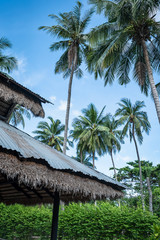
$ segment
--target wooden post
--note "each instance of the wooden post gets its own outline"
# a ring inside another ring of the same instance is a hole
[[[55,192],[54,197],[54,202],[53,211],[52,224],[51,239],[52,240],[57,240],[58,224],[59,207],[60,200],[59,193],[57,192]]]

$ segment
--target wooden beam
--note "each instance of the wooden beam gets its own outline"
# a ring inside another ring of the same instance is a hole
[[[2,116],[0,116],[0,120],[2,120],[6,121],[6,117]]]
[[[59,208],[60,200],[59,193],[56,191],[54,195],[54,202],[53,211],[52,226],[51,236],[51,240],[57,240],[58,224]]]
[[[28,194],[21,188],[15,183],[11,183],[12,186],[18,191],[23,193],[27,198],[31,198],[32,197]]]
[[[0,195],[0,201],[4,199],[3,198],[1,194]]]
[[[34,189],[29,188],[28,186],[24,185],[25,188],[27,188],[27,190],[35,193],[35,196],[36,194],[38,198],[43,199],[43,197]]]
[[[49,191],[48,189],[44,188],[44,189],[49,196],[50,194],[50,197],[54,199],[54,194]]]

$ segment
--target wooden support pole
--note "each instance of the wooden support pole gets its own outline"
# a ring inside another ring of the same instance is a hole
[[[58,224],[59,208],[60,199],[59,194],[58,192],[55,192],[54,197],[54,202],[53,211],[52,226],[51,236],[51,240],[57,240]]]

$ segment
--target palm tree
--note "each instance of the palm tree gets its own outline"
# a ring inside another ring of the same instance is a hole
[[[31,115],[29,111],[23,107],[17,104],[14,108],[14,109],[10,116],[8,120],[8,123],[11,123],[13,126],[17,127],[17,125],[22,124],[22,125],[24,129],[25,125],[24,116],[30,120],[31,119]]]
[[[122,132],[122,136],[127,136],[127,132],[129,132],[130,140],[131,142],[133,138],[133,140],[135,145],[139,166],[140,182],[140,187],[142,203],[143,209],[145,209],[144,199],[143,192],[143,186],[142,175],[141,162],[137,143],[136,138],[141,145],[143,141],[143,137],[142,133],[144,130],[148,135],[151,127],[150,124],[148,120],[147,113],[141,110],[145,107],[145,105],[143,101],[136,101],[134,105],[133,106],[131,102],[129,99],[123,98],[119,104],[118,103],[119,107],[116,112],[115,116],[119,116],[119,124],[125,125],[124,126]]]
[[[106,152],[105,137],[105,136],[108,132],[108,128],[104,126],[104,122],[105,118],[103,114],[105,108],[105,106],[99,114],[96,108],[92,103],[88,107],[82,110],[83,116],[79,116],[79,117],[74,119],[73,122],[73,126],[80,126],[79,137],[77,131],[77,137],[74,139],[78,139],[83,151],[83,149],[92,155],[93,163],[93,168],[95,168],[95,155],[96,153],[100,156],[104,154]]]
[[[6,38],[2,37],[1,39],[0,37],[0,71],[7,71],[8,73],[10,72],[17,67],[17,62],[16,58],[4,55],[3,52],[3,50],[10,48],[11,48],[12,45],[11,44]]]
[[[160,2],[159,0],[118,0],[113,1],[91,0],[89,1],[96,6],[98,13],[104,12],[109,22],[103,24],[92,30],[90,37],[90,42],[98,45],[88,57],[88,66],[91,71],[95,71],[96,75],[104,76],[105,84],[112,84],[116,75],[120,85],[127,85],[130,81],[129,73],[133,68],[133,74],[134,78],[138,83],[141,89],[141,91],[148,95],[148,90],[151,89],[159,121],[160,123],[160,103],[153,77],[153,70],[160,71],[160,22],[155,21],[155,14],[159,6]]]
[[[92,159],[92,156],[87,154],[86,152],[83,152],[81,155],[80,151],[77,151],[77,156],[72,158],[76,160],[79,162],[80,162],[85,165],[91,167],[93,167],[93,164],[91,163]],[[97,159],[96,157],[95,160]]]
[[[160,82],[156,84],[157,91],[159,96],[160,96]]]
[[[76,145],[77,151],[77,155],[79,159],[80,156],[81,161],[79,162],[83,163],[84,159],[85,156],[87,151],[85,143],[81,138],[80,140],[80,135],[81,135],[84,129],[84,128],[81,122],[77,121],[74,120],[72,125],[73,129],[70,132],[70,136],[68,137],[72,138],[73,141],[77,142],[77,147]]]
[[[113,152],[114,154],[118,151],[119,152],[121,148],[121,143],[123,143],[123,142],[121,138],[121,130],[117,129],[119,128],[119,123],[114,117],[109,114],[106,117],[104,125],[109,129],[109,139],[107,136],[106,141],[107,151],[109,154],[110,155],[113,167],[115,179],[117,180],[117,176],[116,169],[113,157]]]
[[[86,45],[87,38],[87,34],[84,34],[92,15],[93,10],[88,10],[82,19],[81,14],[82,4],[78,1],[77,4],[74,8],[72,12],[64,13],[59,14],[59,16],[53,15],[54,14],[48,15],[52,18],[55,19],[58,24],[50,27],[48,26],[43,26],[39,28],[44,30],[60,39],[60,41],[54,43],[50,46],[51,51],[64,50],[64,52],[60,58],[57,62],[55,68],[55,73],[64,73],[64,77],[70,76],[68,91],[67,107],[66,111],[65,124],[64,138],[63,149],[63,153],[66,154],[66,149],[68,129],[69,117],[71,97],[71,92],[73,77],[75,73],[77,77],[82,77],[82,72],[80,68],[83,58],[86,53],[87,43]]]
[[[64,130],[64,126],[65,125],[61,124],[61,121],[57,119],[58,120],[55,120],[51,117],[49,115],[48,119],[50,120],[50,124],[44,121],[39,122],[37,128],[38,130],[33,131],[34,134],[38,134],[35,137],[35,139],[39,140],[44,143],[48,145],[61,152],[62,152],[62,148],[64,139],[61,135],[61,134]]]

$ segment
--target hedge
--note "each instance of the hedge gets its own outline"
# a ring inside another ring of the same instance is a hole
[[[154,215],[152,215],[148,212],[144,212],[140,209],[132,209],[124,206],[120,208],[114,206],[107,202],[103,203],[99,203],[97,207],[93,204],[70,204],[69,206],[65,206],[65,211],[60,211],[59,224],[59,240],[133,240],[143,239],[148,240],[153,233],[153,224],[160,224],[158,218]],[[9,240],[28,240],[33,239],[32,236],[38,236],[42,240],[49,239],[51,227],[52,209],[48,206],[25,207],[21,205],[5,206],[4,204],[0,204],[0,237]]]

